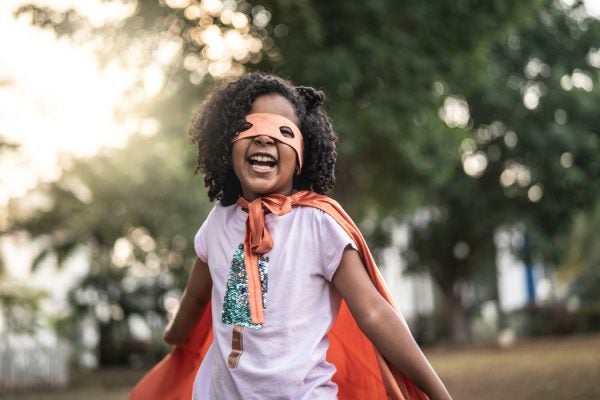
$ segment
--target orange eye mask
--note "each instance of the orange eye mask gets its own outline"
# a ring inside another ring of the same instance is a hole
[[[254,113],[246,115],[245,119],[251,126],[250,128],[238,133],[239,134],[232,139],[232,143],[242,139],[251,138],[258,136],[268,136],[293,148],[297,156],[299,169],[297,174],[300,174],[303,158],[303,138],[300,129],[290,120],[278,114],[264,113]]]

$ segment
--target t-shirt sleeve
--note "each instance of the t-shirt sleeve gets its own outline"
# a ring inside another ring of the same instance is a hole
[[[326,213],[323,213],[323,217],[321,231],[321,245],[324,259],[323,272],[324,277],[329,281],[331,281],[340,263],[343,252],[349,246],[356,250],[357,248],[355,243],[348,233],[344,230],[342,226],[335,221],[335,219]]]
[[[209,226],[211,218],[214,212],[214,207],[204,221],[194,237],[194,246],[196,254],[201,261],[208,264],[208,259],[207,238],[209,230],[208,226]]]

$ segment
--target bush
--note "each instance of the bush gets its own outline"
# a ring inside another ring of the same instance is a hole
[[[553,304],[538,306],[527,306],[510,314],[508,320],[509,325],[515,328],[518,335],[528,337],[550,336],[563,335],[574,333],[579,330],[578,318],[577,314],[571,311],[562,302]]]

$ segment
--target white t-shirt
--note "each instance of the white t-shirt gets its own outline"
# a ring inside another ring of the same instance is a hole
[[[340,262],[343,251],[348,245],[357,248],[351,238],[331,216],[316,208],[299,206],[283,216],[265,215],[265,224],[273,240],[273,249],[259,259],[263,291],[265,323],[259,327],[250,323],[247,312],[246,283],[243,259],[243,244],[247,214],[237,205],[224,207],[217,203],[199,230],[194,241],[197,256],[208,264],[213,283],[212,294],[212,319],[215,338],[197,375],[193,398],[205,400],[298,399],[337,399],[337,387],[331,380],[336,368],[325,360],[329,343],[326,335],[335,320],[340,304],[339,294],[331,284],[331,280]],[[236,368],[228,368],[227,360],[232,348],[232,333],[234,324],[243,325],[243,352]]]

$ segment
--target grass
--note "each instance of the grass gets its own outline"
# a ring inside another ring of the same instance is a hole
[[[534,399],[557,400],[567,399],[572,400],[600,399],[600,335],[592,335],[524,341],[520,342],[510,349],[502,350],[495,347],[473,347],[462,349],[430,349],[426,351],[428,357],[448,387],[455,400],[483,399],[488,400],[525,400]],[[127,393],[139,378],[143,375],[143,371],[127,369],[106,369],[78,375],[70,388],[46,393],[24,393],[1,396],[6,400],[118,400],[126,399]]]
[[[471,348],[463,350],[432,350],[427,352],[428,357],[446,384],[455,399],[517,400],[534,399],[557,400],[561,399],[578,400],[600,399],[600,335],[593,335],[523,341],[507,351],[496,348]]]
[[[71,386],[65,389],[59,389],[51,391],[26,393],[16,393],[4,396],[0,394],[0,398],[4,400],[122,400],[127,399],[127,394],[132,387],[143,375],[145,371],[123,368],[111,368],[78,373],[73,379]]]

